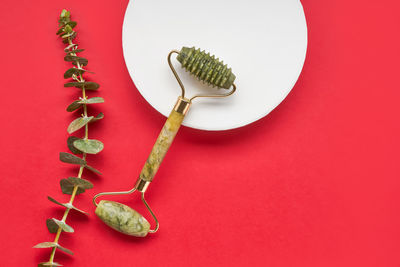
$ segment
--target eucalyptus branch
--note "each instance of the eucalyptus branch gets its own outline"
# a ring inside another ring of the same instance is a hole
[[[67,130],[70,134],[84,127],[84,135],[82,139],[71,135],[67,140],[67,145],[72,153],[60,152],[60,160],[65,163],[78,165],[79,169],[77,177],[71,177],[60,180],[60,185],[62,193],[70,195],[70,200],[66,203],[62,203],[49,196],[48,199],[52,202],[65,208],[64,214],[60,220],[53,218],[46,220],[46,224],[49,231],[56,234],[53,242],[44,242],[36,245],[35,248],[52,248],[49,261],[40,263],[38,266],[62,266],[54,261],[55,254],[57,249],[69,254],[73,255],[72,251],[66,248],[62,247],[59,243],[60,236],[63,231],[71,233],[75,230],[65,222],[71,209],[85,214],[87,213],[75,207],[73,203],[76,196],[93,187],[92,183],[82,178],[84,169],[100,174],[100,172],[87,164],[86,158],[87,154],[97,154],[103,149],[104,145],[100,141],[88,138],[89,124],[101,119],[105,116],[101,113],[96,116],[89,116],[87,106],[91,104],[103,103],[104,99],[100,97],[87,98],[87,90],[96,90],[100,87],[98,83],[86,81],[83,75],[88,71],[82,67],[88,64],[87,59],[77,55],[85,49],[78,49],[78,45],[73,42],[77,33],[73,30],[78,23],[70,20],[70,12],[64,9],[61,14],[59,20],[59,29],[56,33],[63,39],[63,43],[67,44],[64,50],[66,53],[64,60],[75,65],[64,73],[64,79],[71,79],[73,80],[63,85],[66,87],[75,87],[81,89],[82,95],[79,99],[74,101],[67,107],[67,111],[70,112],[83,109],[81,116],[70,123]],[[81,158],[73,154],[81,154]]]

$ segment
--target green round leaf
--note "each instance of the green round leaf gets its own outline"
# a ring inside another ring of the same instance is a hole
[[[57,244],[57,248],[62,251],[68,254],[73,255],[75,254],[70,250],[66,248],[61,246],[62,245]]]
[[[72,195],[74,188],[74,184],[73,184],[67,179],[61,179],[60,181],[60,185],[62,193],[70,195]],[[78,195],[85,192],[85,189],[80,187],[78,187],[77,190],[76,195]]]
[[[72,112],[80,108],[81,106],[82,108],[82,103],[81,105],[80,100],[76,100],[70,104],[67,108],[66,111],[71,112]]]
[[[102,142],[97,140],[91,139],[78,139],[73,142],[73,146],[77,149],[85,153],[92,154],[96,154],[103,150],[104,146]]]
[[[69,203],[64,203],[64,206],[67,208],[75,210],[79,212],[87,215],[88,213],[82,210],[77,208],[71,204]]]
[[[69,34],[73,32],[71,31],[73,31],[71,26],[67,24],[66,26],[65,24],[64,31],[65,32]]]
[[[70,177],[69,176],[68,181],[75,186],[77,186],[84,189],[89,189],[93,188],[93,184],[89,181],[82,178],[74,177]]]
[[[96,169],[88,165],[84,165],[85,168],[97,174],[102,175],[102,173]]]
[[[69,136],[67,140],[67,145],[71,152],[75,154],[82,154],[82,151],[81,151],[74,147],[73,143],[74,141],[80,139],[77,137],[73,136]]]
[[[84,51],[86,49],[72,49],[74,50],[64,51],[68,54],[74,54],[79,53]]]
[[[62,206],[66,208],[75,210],[84,214],[88,214],[88,213],[84,211],[77,208],[70,203],[61,203],[56,200],[53,198],[49,196],[48,195],[48,200],[58,205]]]
[[[53,242],[43,242],[41,243],[40,243],[34,246],[33,248],[48,248],[57,247],[58,245],[57,243]]]
[[[77,76],[87,71],[85,69],[81,69],[73,67],[73,68],[68,69],[64,74],[64,78],[67,79],[67,78],[71,78],[74,73]]]
[[[63,203],[58,202],[58,201],[53,198],[49,196],[48,197],[47,196],[48,200],[54,203],[59,205],[64,206]]]
[[[48,228],[51,233],[55,233],[57,232],[59,227],[64,231],[67,232],[74,232],[73,228],[65,223],[66,222],[63,222],[54,218],[50,219],[48,219],[46,220],[46,224]]]
[[[60,152],[59,157],[60,161],[64,162],[65,163],[80,165],[86,165],[86,161],[72,154],[64,152]]]
[[[63,9],[60,16],[61,18],[68,17],[69,19],[70,16],[70,12],[65,9]]]
[[[79,62],[79,64],[84,66],[88,64],[88,60],[85,58],[80,57],[71,55],[66,55],[64,58],[65,61],[72,62]],[[75,32],[69,34],[65,34],[68,35],[67,37],[69,37],[73,35],[74,33]],[[66,35],[62,36],[64,39],[64,37]]]
[[[65,48],[64,49],[65,53],[66,52],[70,49],[76,46],[79,46],[76,44],[71,44],[69,45]]]
[[[99,114],[90,121],[90,123],[100,120],[104,118],[104,114],[100,112]]]
[[[80,129],[90,122],[94,117],[92,116],[88,117],[82,117],[78,118],[71,122],[67,129],[68,133],[70,133],[70,134]]]
[[[64,84],[64,87],[72,87],[83,88],[87,90],[97,90],[100,86],[100,85],[94,82],[69,82]]]
[[[72,28],[74,28],[77,24],[77,22],[75,21],[70,21],[66,23],[68,24],[66,25],[68,25]]]
[[[63,27],[59,28],[59,30],[55,33],[58,35],[64,33],[64,27]]]

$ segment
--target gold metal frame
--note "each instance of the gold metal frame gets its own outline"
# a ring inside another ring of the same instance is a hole
[[[109,192],[103,192],[95,195],[92,200],[94,205],[97,207],[99,205],[96,203],[96,199],[101,196],[108,195],[125,195],[134,193],[136,190],[140,192],[141,192],[141,197],[142,201],[153,218],[156,224],[155,228],[149,230],[149,233],[155,233],[159,228],[159,223],[154,213],[150,207],[145,199],[144,194],[150,182],[146,181],[143,180],[139,178],[136,183],[134,187],[130,190],[129,191]]]

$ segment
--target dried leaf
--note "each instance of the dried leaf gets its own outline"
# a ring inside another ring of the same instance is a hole
[[[63,178],[65,179],[61,179],[60,184],[61,189],[64,194],[72,195],[74,188],[74,184],[73,184],[67,179]],[[78,187],[77,190],[76,195],[78,195],[85,192],[85,189],[80,187]]]
[[[80,57],[71,55],[66,55],[64,58],[65,61],[70,62],[80,62],[78,63],[84,66],[88,64],[88,60],[85,58]],[[69,34],[68,34],[69,36],[67,37],[69,37],[74,34],[73,33]]]
[[[72,87],[83,88],[87,90],[97,90],[100,86],[100,85],[94,82],[69,82],[64,84],[64,87]]]
[[[48,229],[51,233],[55,233],[57,232],[59,227],[64,231],[66,232],[70,232],[70,233],[74,232],[73,228],[65,223],[65,222],[58,220],[54,218],[50,219],[48,219],[46,220],[46,224],[48,228]]]
[[[104,103],[104,99],[101,97],[91,97],[93,98],[85,99],[78,102],[84,104],[87,104],[103,103]]]
[[[70,104],[67,108],[66,111],[71,112],[76,110],[80,108],[81,106],[82,108],[82,104],[80,102],[82,101],[78,100],[76,100]]]
[[[64,152],[60,152],[59,158],[61,159],[59,160],[65,163],[80,165],[86,165],[86,161],[72,154]]]
[[[50,267],[57,266],[62,266],[61,264],[54,262],[43,262],[39,263],[38,267],[43,267],[52,266]]]
[[[100,120],[104,118],[104,114],[100,112],[99,114],[90,121],[90,123]]]
[[[41,243],[40,243],[34,246],[33,248],[48,248],[57,247],[58,245],[57,243],[53,242],[43,242]]]
[[[96,169],[88,165],[85,165],[84,167],[93,172],[97,174],[101,175],[102,173]]]
[[[69,136],[67,140],[67,145],[71,152],[75,154],[82,154],[82,151],[81,151],[74,147],[73,143],[74,141],[80,139],[77,137],[73,136]]]
[[[81,117],[76,119],[70,123],[67,130],[70,134],[80,129],[90,122],[94,117],[92,116],[88,117]]]
[[[77,149],[85,153],[94,154],[96,154],[103,150],[104,146],[102,142],[94,139],[78,139],[73,142],[73,146]]]
[[[69,209],[71,209],[75,210],[84,214],[88,214],[88,213],[84,211],[77,208],[70,203],[61,203],[56,200],[53,198],[49,196],[48,195],[48,199],[52,202],[59,205]]]

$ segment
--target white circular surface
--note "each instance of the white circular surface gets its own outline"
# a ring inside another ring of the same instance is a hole
[[[307,44],[307,26],[302,6],[299,0],[167,0],[163,1],[135,0],[129,3],[126,11],[123,28],[123,48],[126,64],[133,81],[142,95],[153,107],[167,117],[180,94],[180,88],[168,65],[166,58],[170,50],[179,50],[184,46],[190,47],[195,46],[210,52],[220,58],[231,67],[236,77],[237,93],[225,99],[196,99],[186,117],[183,124],[189,127],[206,130],[225,130],[244,126],[265,116],[275,108],[289,93],[299,76],[305,59]],[[187,90],[187,96],[200,92],[208,92],[212,90],[184,71],[173,55],[173,62]]]

